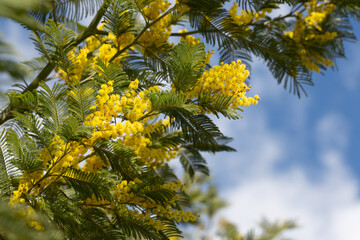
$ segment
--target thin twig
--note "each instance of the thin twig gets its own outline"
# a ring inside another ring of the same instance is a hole
[[[171,8],[167,11],[161,16],[152,22],[145,25],[145,26],[142,30],[132,42],[128,45],[116,53],[109,61],[110,62],[114,61],[114,60],[124,52],[130,48],[137,43],[139,39],[145,32],[147,30],[152,26],[169,14],[175,9],[177,8],[177,4]]]
[[[171,33],[171,36],[180,36],[180,37],[189,35],[194,34],[201,33],[201,31],[197,30],[198,31],[194,31],[179,33]]]

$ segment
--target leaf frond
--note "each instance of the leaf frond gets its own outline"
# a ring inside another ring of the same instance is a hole
[[[100,173],[88,172],[81,171],[81,170],[69,167],[65,171],[62,175],[63,179],[83,198],[81,199],[91,198],[94,196],[98,200],[112,200],[114,197],[111,190],[114,184],[106,178]]]

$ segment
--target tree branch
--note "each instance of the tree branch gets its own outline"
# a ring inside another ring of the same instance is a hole
[[[197,30],[198,31],[194,31],[179,33],[171,33],[171,36],[179,36],[177,37],[185,36],[193,34],[201,33],[201,31]]]
[[[131,43],[116,53],[109,61],[110,62],[114,61],[114,60],[124,52],[130,48],[137,43],[139,39],[143,34],[146,30],[147,30],[152,26],[162,19],[167,15],[171,13],[174,9],[176,9],[178,5],[176,3],[175,6],[174,6],[168,10],[162,15],[158,18],[152,22],[151,23],[147,23],[143,29],[142,30]]]
[[[96,34],[98,25],[108,7],[110,3],[110,0],[105,0],[95,16],[89,26],[71,43],[70,44],[75,47],[85,40],[85,39],[94,34]],[[50,60],[48,64],[47,64],[30,84],[24,89],[22,93],[23,93],[34,90],[38,87],[41,81],[45,81],[46,79],[49,75],[54,69],[55,68],[55,64]],[[8,120],[13,118],[14,117],[12,111],[14,110],[13,108],[12,110],[10,106],[7,106],[0,114],[0,125],[7,121]]]

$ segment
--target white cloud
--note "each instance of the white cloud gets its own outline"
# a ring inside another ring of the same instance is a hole
[[[265,113],[258,111],[252,113],[251,118],[247,117],[238,121],[224,121],[224,119],[216,120],[216,124],[220,126],[221,130],[226,136],[230,136],[234,138],[234,141],[232,145],[238,152],[233,154],[227,153],[222,153],[223,159],[217,159],[213,161],[210,161],[210,164],[215,164],[216,172],[220,174],[226,171],[226,177],[221,176],[223,180],[233,181],[234,180],[239,179],[238,172],[233,170],[246,168],[246,172],[240,171],[243,177],[247,176],[253,172],[266,172],[276,164],[279,160],[283,159],[283,154],[281,142],[283,141],[281,135],[274,132],[270,133]],[[256,160],[257,164],[253,165]]]
[[[221,195],[231,204],[220,215],[237,224],[243,233],[252,228],[264,217],[274,220],[295,219],[300,227],[285,234],[293,239],[304,239],[315,240],[319,239],[334,240],[340,239],[355,240],[360,234],[360,228],[356,227],[360,219],[360,200],[358,196],[358,183],[352,175],[346,165],[345,152],[348,139],[349,127],[345,119],[340,115],[333,113],[326,114],[314,124],[314,131],[308,130],[310,134],[309,138],[315,137],[317,155],[313,154],[313,161],[320,165],[314,177],[311,175],[306,167],[297,165],[290,167],[285,171],[279,171],[276,166],[298,156],[293,152],[294,145],[301,149],[302,144],[308,146],[306,138],[291,135],[272,129],[268,117],[263,110],[253,112],[238,122],[231,123],[222,121],[220,126],[226,134],[234,136],[236,140],[235,144],[238,150],[237,154],[225,154],[211,162],[217,178],[222,187],[226,186]],[[297,102],[293,101],[288,108],[293,107]],[[303,113],[307,114],[306,107]]]
[[[329,240],[342,239],[357,239],[360,233],[360,228],[345,223],[348,221],[358,222],[360,203],[357,198],[357,187],[354,181],[347,177],[342,175],[343,179],[331,174],[336,172],[340,169],[332,169],[318,174],[322,175],[321,180],[315,183],[307,177],[302,169],[295,168],[285,173],[270,172],[264,175],[254,175],[249,179],[243,179],[241,183],[233,189],[229,189],[225,196],[231,204],[229,208],[225,210],[223,214],[231,221],[235,222],[245,231],[251,228],[264,216],[271,220],[286,219],[296,219],[300,227],[297,229],[289,232],[285,234],[293,239],[325,239]],[[339,237],[347,234],[349,237]]]
[[[345,119],[339,115],[335,113],[331,113],[321,118],[318,122],[315,130],[318,143],[321,147],[341,149],[345,148],[347,144],[349,127]]]

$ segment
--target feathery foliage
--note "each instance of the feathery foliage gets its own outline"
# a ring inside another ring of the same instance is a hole
[[[5,216],[10,221],[0,226],[0,237],[7,239],[42,239],[148,239],[162,240],[182,236],[178,222],[199,223],[196,207],[211,218],[225,203],[218,197],[216,187],[210,186],[204,195],[201,185],[192,190],[183,185],[198,181],[198,174],[209,175],[209,169],[202,152],[236,151],[229,144],[231,138],[225,137],[209,115],[235,120],[241,118],[240,112],[248,106],[257,104],[260,99],[259,95],[249,96],[249,71],[253,55],[262,58],[276,80],[299,97],[305,91],[304,84],[313,85],[312,72],[321,72],[332,66],[337,58],[344,57],[344,41],[354,40],[350,17],[359,19],[360,3],[351,0],[335,1],[315,1],[271,0],[265,1],[239,0],[230,5],[228,0],[179,0],[172,4],[164,0],[44,0],[41,5],[28,1],[30,9],[19,6],[18,1],[4,2],[3,7],[19,14],[11,18],[21,22],[30,19],[26,27],[32,31],[31,39],[41,56],[25,63],[37,75],[32,82],[9,94],[9,104],[0,115],[0,124],[12,119],[12,124],[0,133],[0,201],[10,204],[7,209],[0,204],[0,223],[5,222]],[[250,234],[247,239],[272,239],[292,224],[276,225],[262,224],[265,234],[257,238]],[[6,71],[15,78],[25,76],[14,60],[0,60],[0,71]],[[187,177],[181,181],[167,162],[180,160]],[[269,13],[287,3],[289,11],[281,16],[274,16]],[[218,65],[210,66],[210,59],[214,52],[209,47],[217,49],[220,57]],[[88,16],[94,16],[87,28],[77,21]],[[9,54],[6,44],[0,41],[0,54]],[[190,26],[190,30],[181,30],[177,33],[171,29],[185,25]],[[231,230],[220,233],[236,232],[232,226],[224,224]],[[0,15],[9,17],[1,8]]]
[[[181,91],[185,91],[194,86],[198,79],[202,74],[205,63],[205,46],[202,44],[195,45],[194,47],[190,47],[189,43],[186,41],[182,41],[177,45],[175,46],[173,50],[170,54],[170,58],[168,60],[168,64],[171,70],[170,77],[171,81],[174,85],[176,89]]]

